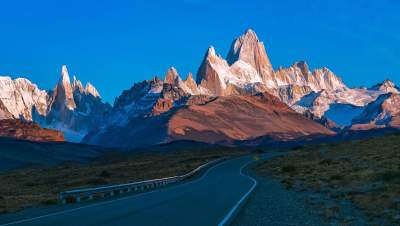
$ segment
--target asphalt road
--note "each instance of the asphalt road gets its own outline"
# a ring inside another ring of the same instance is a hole
[[[237,207],[238,202],[246,197],[254,187],[256,182],[251,178],[241,173],[241,169],[255,160],[250,156],[229,160],[218,164],[209,169],[199,178],[185,183],[144,193],[107,200],[88,204],[56,206],[39,211],[28,211],[12,215],[0,216],[0,226],[8,225],[67,226],[71,225],[75,226],[126,225],[160,225],[165,226],[172,225],[177,226],[182,225],[187,226],[206,225],[218,225],[229,219],[233,209]]]

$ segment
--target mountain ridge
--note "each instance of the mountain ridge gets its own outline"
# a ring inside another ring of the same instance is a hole
[[[140,123],[152,125],[158,120],[172,120],[183,116],[189,119],[188,113],[181,113],[196,109],[194,115],[200,112],[203,106],[213,106],[224,111],[224,97],[236,103],[248,104],[243,98],[251,99],[254,112],[249,113],[263,112],[263,106],[258,103],[257,97],[261,94],[267,95],[269,99],[276,98],[274,102],[278,107],[282,104],[308,119],[309,129],[316,121],[329,130],[321,129],[325,134],[331,134],[331,130],[357,129],[361,126],[352,126],[365,111],[375,112],[380,110],[369,108],[383,95],[391,93],[399,93],[398,87],[388,79],[370,88],[349,88],[342,79],[326,67],[318,68],[311,70],[305,61],[297,61],[287,68],[279,67],[274,71],[264,44],[252,29],[248,30],[232,42],[226,58],[218,54],[212,45],[208,48],[194,78],[192,72],[183,80],[174,66],[167,70],[163,80],[157,77],[136,83],[129,89],[123,91],[120,96],[116,97],[113,106],[102,102],[100,94],[89,81],[85,86],[73,75],[72,83],[66,65],[62,66],[60,80],[52,91],[44,92],[28,81],[22,79],[10,80],[0,76],[0,118],[24,118],[35,121],[45,127],[58,129],[77,137],[77,142],[85,136],[84,142],[95,143],[100,140],[95,137],[106,133],[115,136],[121,135],[115,128],[143,129]],[[212,135],[215,128],[207,127],[214,122],[208,121],[207,115],[201,115],[202,122],[206,124],[199,127],[209,128],[203,133],[209,136],[222,137],[228,140],[243,139],[244,135],[237,131],[234,136],[226,129]],[[181,134],[189,134],[180,129],[172,129],[161,135],[159,143],[172,138],[187,139]],[[274,128],[265,127],[262,135],[254,130],[249,133],[248,139],[269,134]],[[239,112],[240,106],[233,105],[229,111],[234,117],[244,119],[245,115]],[[22,90],[26,95],[21,94],[9,102],[12,92],[6,90]],[[265,113],[270,117],[274,114],[286,117],[284,108],[278,108],[276,112]],[[168,121],[163,121],[165,128],[176,128]],[[383,125],[385,127],[391,127],[398,124],[389,121]],[[191,127],[190,122],[183,120],[187,123],[182,127]],[[382,127],[372,122],[371,128]],[[181,125],[182,119],[173,121]],[[389,118],[397,121],[397,115]],[[198,137],[202,137],[201,133],[196,132]],[[29,96],[28,101],[24,100],[25,96]],[[232,125],[237,122],[233,118]],[[192,140],[197,137],[190,135]],[[192,123],[198,119],[192,118]],[[236,129],[243,125],[236,125]],[[218,142],[224,142],[220,138]]]

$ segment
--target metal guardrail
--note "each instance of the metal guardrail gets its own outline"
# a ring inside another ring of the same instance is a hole
[[[77,203],[81,201],[82,198],[86,198],[91,201],[95,195],[99,195],[100,197],[111,196],[124,193],[136,191],[137,192],[164,186],[184,180],[192,176],[197,173],[204,168],[221,161],[225,160],[225,158],[221,158],[209,162],[204,164],[200,166],[188,173],[183,175],[157,179],[148,180],[130,183],[113,185],[90,188],[76,189],[62,192],[59,194],[59,198],[63,204],[67,204],[67,199],[74,199]]]

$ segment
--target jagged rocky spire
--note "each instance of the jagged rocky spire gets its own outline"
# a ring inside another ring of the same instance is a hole
[[[78,93],[83,93],[84,91],[83,85],[82,84],[80,80],[77,80],[76,76],[73,76],[73,78],[72,87],[73,91],[77,90],[80,92]]]
[[[212,94],[218,96],[223,96],[226,85],[223,78],[229,70],[229,66],[227,62],[219,56],[217,56],[214,47],[210,46],[207,51],[199,68],[197,74],[196,78],[197,84],[204,89],[208,91]],[[218,69],[222,69],[224,71],[219,71]]]
[[[227,58],[227,62],[231,65],[240,60],[249,64],[256,69],[260,76],[262,80],[266,83],[275,83],[274,78],[274,72],[265,48],[263,42],[259,41],[259,40],[256,34],[252,29],[248,29],[243,35],[233,41],[229,52]]]
[[[61,76],[55,90],[54,96],[55,94],[55,102],[60,106],[64,104],[70,110],[72,110],[76,108],[76,106],[73,95],[73,92],[68,71],[66,65],[63,65],[62,68],[61,72]]]
[[[177,71],[174,67],[170,67],[167,71],[165,77],[165,83],[171,84],[175,84],[176,80],[179,79],[179,75]]]
[[[90,83],[88,82],[86,85],[85,90],[85,92],[88,96],[89,94],[95,97],[100,97],[100,95],[96,88]]]

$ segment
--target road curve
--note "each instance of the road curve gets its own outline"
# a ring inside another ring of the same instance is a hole
[[[39,213],[23,212],[12,215],[0,216],[0,226],[10,225],[43,226],[72,226],[80,225],[84,226],[129,225],[164,225],[162,226],[172,225],[176,226],[181,225],[201,226],[206,225],[221,225],[227,222],[236,208],[254,188],[256,183],[252,178],[242,174],[242,169],[248,164],[254,161],[251,155],[239,158],[230,160],[218,164],[212,167],[198,179],[174,186],[139,194],[89,204],[73,205],[65,205],[62,210],[57,207],[49,208]]]

